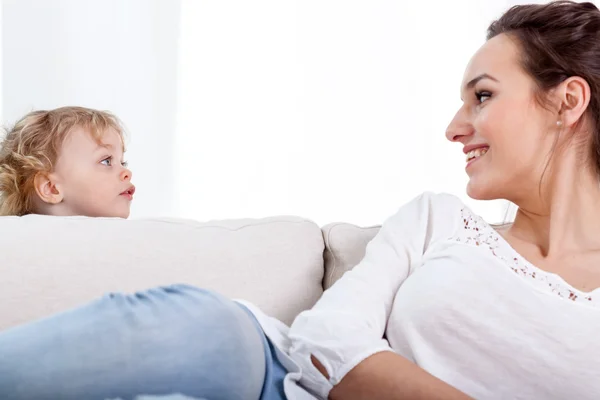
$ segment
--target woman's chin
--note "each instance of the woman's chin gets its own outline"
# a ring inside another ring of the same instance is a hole
[[[491,189],[490,185],[483,182],[481,182],[476,179],[471,178],[468,183],[466,189],[467,195],[471,198],[475,200],[491,200],[496,198],[493,193]]]

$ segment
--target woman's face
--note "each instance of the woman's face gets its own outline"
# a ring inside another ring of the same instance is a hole
[[[524,71],[519,64],[518,46],[508,36],[501,34],[487,41],[472,58],[466,69],[461,88],[462,105],[449,125],[446,132],[448,140],[461,143],[466,154],[466,171],[469,177],[467,192],[470,197],[483,200],[502,198],[515,201],[531,192],[531,188],[537,188],[552,148],[555,136],[549,133],[557,131],[557,115],[543,108],[535,101],[534,94],[535,83]]]

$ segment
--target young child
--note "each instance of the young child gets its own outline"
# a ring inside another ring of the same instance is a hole
[[[132,174],[123,158],[125,151],[123,129],[118,119],[110,113],[81,107],[65,107],[47,111],[35,111],[26,115],[10,129],[0,146],[0,216],[38,214],[61,216],[117,217],[128,218],[135,188],[131,182]]]
[[[266,335],[251,308],[210,291],[185,285],[171,285],[132,294],[113,293],[76,309],[0,332],[0,399],[61,399],[68,400],[91,399],[239,399],[281,400],[285,398],[284,383],[288,370],[278,359],[286,357],[288,366],[292,362]],[[44,214],[57,216],[128,217],[135,188],[131,183],[131,173],[123,159],[124,149],[123,129],[118,119],[110,113],[79,107],[65,107],[48,111],[35,111],[22,118],[0,143],[0,215]],[[295,399],[313,399],[294,382],[300,377],[296,370],[295,380],[287,379],[287,393],[300,393]],[[280,322],[273,320],[276,329],[288,330]]]

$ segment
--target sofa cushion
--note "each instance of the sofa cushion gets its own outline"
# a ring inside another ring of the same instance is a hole
[[[325,226],[322,229],[325,246],[324,258],[325,260],[325,274],[323,282],[324,289],[328,289],[334,283],[346,272],[350,270],[360,262],[364,256],[367,244],[373,239],[380,229],[380,226],[365,227],[361,227],[347,223],[333,223]]]
[[[313,222],[295,217],[277,217],[254,220],[248,219],[200,223],[187,220],[165,219],[149,219],[131,220],[73,217],[25,216],[25,217],[0,217],[0,329],[68,309],[113,291],[131,292],[159,285],[185,283],[216,290],[227,296],[251,301],[269,314],[289,324],[300,311],[312,306],[322,293],[323,263],[323,241],[320,228]]]

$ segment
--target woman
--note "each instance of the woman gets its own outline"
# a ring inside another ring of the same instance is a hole
[[[343,399],[520,398],[597,398],[600,393],[600,342],[596,338],[600,323],[600,208],[600,11],[590,3],[555,2],[550,4],[514,7],[490,26],[487,41],[468,64],[461,89],[463,104],[446,131],[447,139],[461,144],[467,158],[468,194],[475,199],[507,199],[520,206],[514,223],[494,229],[453,196],[424,193],[385,222],[360,264],[336,283],[312,309],[299,315],[289,331],[250,306],[231,302],[209,292],[187,287],[155,289],[136,295],[110,297],[71,312],[0,333],[0,398],[132,398],[139,394],[162,395],[178,392],[193,398],[252,399],[307,398],[311,394],[319,398]],[[252,351],[256,343],[265,353]]]
[[[336,399],[451,398],[452,389],[427,383],[432,379],[418,367],[474,398],[527,399],[599,398],[600,390],[600,266],[600,12],[591,3],[560,3],[515,7],[489,27],[488,40],[474,56],[466,69],[461,92],[463,104],[447,129],[446,138],[461,144],[467,157],[468,195],[479,200],[507,199],[519,206],[514,223],[494,229],[452,196],[426,194],[412,202],[384,224],[380,233],[369,245],[363,262],[331,288],[313,309],[298,316],[291,329],[291,354],[303,370],[302,383],[319,396]]]

